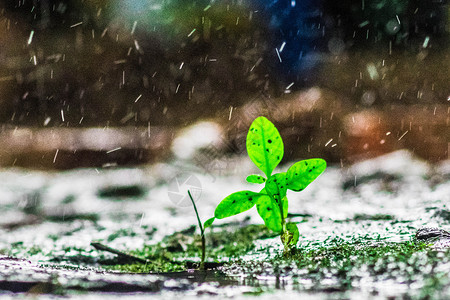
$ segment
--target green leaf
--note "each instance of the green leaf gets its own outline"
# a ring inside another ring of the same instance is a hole
[[[284,147],[282,139],[276,127],[266,117],[259,117],[254,120],[249,129],[246,142],[247,151],[250,158],[257,167],[266,174],[269,178],[272,172],[282,159],[284,152]]]
[[[215,217],[213,217],[205,221],[203,226],[204,228],[205,229],[211,226],[213,223],[215,219]]]
[[[322,159],[309,159],[300,161],[291,166],[286,173],[286,184],[288,189],[295,191],[301,191],[304,189],[322,173],[326,168],[326,161]]]
[[[257,204],[257,210],[259,214],[263,220],[267,228],[275,232],[281,232],[282,228],[281,221],[281,216],[280,211],[278,205],[267,195],[263,195],[265,196],[260,197]]]
[[[248,177],[247,175],[246,181],[250,183],[255,183],[260,184],[265,182],[266,180],[263,176],[257,175],[249,175]]]
[[[286,224],[286,231],[282,236],[281,238],[283,243],[286,245],[295,246],[297,243],[299,239],[299,232],[298,228],[296,224],[291,222]]]
[[[273,197],[273,198],[276,202],[278,205],[286,196],[287,189],[286,180],[286,173],[282,172],[283,173],[278,173],[273,175],[266,181],[265,188],[266,192]]]
[[[215,213],[215,218],[221,219],[235,215],[250,209],[256,204],[259,197],[264,195],[250,191],[241,191],[232,194],[223,199],[216,208]]]

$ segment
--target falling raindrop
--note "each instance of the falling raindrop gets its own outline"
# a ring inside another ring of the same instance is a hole
[[[390,35],[394,35],[400,31],[401,26],[398,21],[397,19],[391,19],[386,23],[385,28],[386,33],[387,33]]]

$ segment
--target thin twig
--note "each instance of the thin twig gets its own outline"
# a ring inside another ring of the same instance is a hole
[[[98,250],[109,252],[115,254],[124,259],[126,259],[139,262],[142,263],[148,263],[148,260],[143,259],[126,253],[110,247],[98,242],[91,242],[91,246],[92,246]]]

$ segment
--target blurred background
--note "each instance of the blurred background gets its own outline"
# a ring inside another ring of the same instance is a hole
[[[190,159],[200,163],[244,152],[245,137],[249,124],[258,115],[267,115],[280,130],[286,144],[284,161],[322,156],[332,164],[345,164],[405,148],[427,161],[436,162],[449,158],[450,128],[450,99],[449,4],[443,0],[302,0],[126,0],[2,0],[0,4],[0,165],[50,169],[136,165],[174,159]]]

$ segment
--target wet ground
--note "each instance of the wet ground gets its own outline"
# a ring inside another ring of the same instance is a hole
[[[450,162],[446,161],[433,165],[420,161],[407,151],[398,151],[344,168],[332,166],[302,193],[288,193],[291,222],[297,222],[300,230],[299,250],[290,261],[281,257],[282,247],[280,239],[259,225],[263,223],[255,209],[229,219],[217,220],[214,226],[206,231],[208,261],[214,269],[204,272],[191,270],[200,257],[199,239],[196,218],[186,193],[188,188],[193,192],[202,221],[212,216],[215,206],[228,194],[242,189],[257,190],[255,186],[245,183],[246,175],[258,172],[246,157],[217,161],[217,168],[203,169],[189,163],[179,161],[138,168],[120,169],[84,169],[62,172],[44,172],[19,169],[7,169],[0,172],[0,255],[0,295],[14,297],[23,293],[52,294],[86,298],[120,296],[143,297],[149,293],[164,298],[210,296],[236,297],[281,298],[300,296],[307,298],[348,298],[423,297],[444,298],[450,294],[450,281],[447,276],[450,266],[445,240],[425,241],[432,246],[413,240],[417,230],[424,227],[449,228],[450,216]],[[140,257],[148,262],[124,261],[124,257],[92,247],[92,241]],[[130,274],[131,270],[148,274]]]

